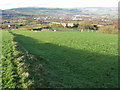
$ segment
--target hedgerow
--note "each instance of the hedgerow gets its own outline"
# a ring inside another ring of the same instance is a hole
[[[25,69],[24,67],[25,65],[23,62],[24,56],[21,56],[21,52],[17,51],[16,48],[16,44],[17,43],[13,42],[13,38],[14,38],[11,34],[6,31],[4,31],[3,34],[2,53],[2,88],[26,88],[30,83],[30,81],[26,81],[27,76],[23,74],[25,73]]]

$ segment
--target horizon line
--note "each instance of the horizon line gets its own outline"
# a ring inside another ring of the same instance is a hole
[[[77,8],[118,8],[118,6],[111,6],[106,7],[104,6],[105,7],[101,6],[96,7],[98,6],[94,6],[82,7],[37,7],[31,6],[28,6],[24,7],[18,7],[5,9],[0,9],[1,10],[7,10],[20,8],[58,8],[63,9],[61,8],[66,9],[72,8],[70,9]]]

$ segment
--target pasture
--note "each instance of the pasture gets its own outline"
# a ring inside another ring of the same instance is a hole
[[[29,65],[26,71],[30,72],[28,78],[29,81],[30,79],[33,86],[34,87],[39,87],[37,88],[43,87],[56,88],[60,87],[67,88],[114,88],[118,87],[118,46],[117,41],[118,43],[118,39],[117,35],[109,34],[104,34],[93,32],[49,32],[21,31],[17,31],[13,30],[10,34],[14,36],[14,37],[13,41],[18,42],[19,48],[20,51],[24,52],[24,50],[20,48],[22,47],[26,50],[27,50],[28,54],[33,55],[36,59],[33,58],[31,62],[30,60],[26,58],[24,63],[29,62]],[[7,35],[7,39],[9,39]],[[7,47],[9,46],[5,46],[3,47]],[[40,69],[43,68],[45,69]],[[41,82],[42,84],[39,83]]]

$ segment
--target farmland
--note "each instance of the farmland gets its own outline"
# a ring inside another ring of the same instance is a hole
[[[16,42],[18,43],[18,47],[14,50],[11,51],[16,55],[16,53],[18,50],[22,52],[25,57],[23,60],[26,67],[26,68],[21,71],[23,73],[24,71],[28,73],[28,75],[26,78],[24,74],[22,77],[19,73],[17,75],[21,78],[25,77],[28,81],[26,85],[23,81],[17,85],[23,85],[18,87],[38,87],[38,88],[42,87],[46,87],[55,88],[57,87],[72,88],[116,88],[118,85],[118,73],[118,67],[117,69],[118,60],[117,56],[118,56],[117,50],[118,50],[117,42],[118,40],[117,35],[109,34],[105,34],[93,32],[66,32],[58,32],[60,31],[54,32],[45,32],[27,31],[11,30],[13,31],[8,33],[7,30],[4,35],[5,37],[9,37],[8,35],[14,36],[14,39],[9,40],[7,40],[11,38],[5,38],[2,40],[8,41],[9,41],[10,45],[7,44],[3,41],[4,48],[7,48],[3,49],[6,54],[5,55],[10,56],[10,58],[6,57],[2,60],[4,64],[5,58],[9,58],[10,59],[5,59],[11,61],[11,60],[15,61],[14,60],[19,57],[13,57],[12,55],[12,60],[11,58],[11,54],[9,55],[5,52],[11,49],[11,45],[15,46],[10,42]],[[17,62],[20,63],[22,62]],[[13,69],[12,72],[14,71]],[[17,72],[20,70],[16,71]]]

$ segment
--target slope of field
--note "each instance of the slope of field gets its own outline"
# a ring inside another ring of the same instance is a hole
[[[17,42],[18,42],[24,47],[28,50],[28,52],[36,56],[37,57],[42,57],[46,59],[47,61],[45,67],[46,71],[48,71],[48,75],[46,77],[48,84],[46,87],[56,87],[75,88],[79,87],[80,88],[114,88],[118,86],[118,70],[117,66],[118,62],[117,54],[118,56],[117,49],[118,49],[117,42],[117,35],[101,34],[97,33],[93,33],[81,32],[83,33],[77,32],[43,32],[23,31],[13,31],[16,37]],[[38,72],[36,73],[39,73],[39,69]]]

